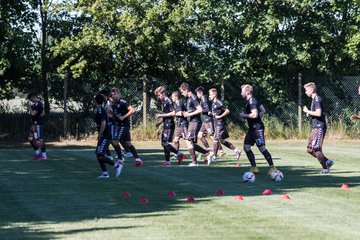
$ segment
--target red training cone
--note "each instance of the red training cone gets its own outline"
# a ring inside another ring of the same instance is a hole
[[[342,184],[341,189],[349,189],[349,185],[347,184]]]
[[[168,197],[175,197],[176,195],[176,193],[172,191],[169,191],[167,194]]]
[[[241,164],[237,163],[239,164],[235,164],[235,167],[241,167]]]
[[[283,196],[282,194],[282,199],[289,200],[291,199],[288,194],[284,194]]]
[[[190,196],[187,198],[187,202],[192,203],[194,203],[196,201],[194,197]]]
[[[141,204],[148,204],[149,202],[147,198],[141,198],[139,202]]]
[[[243,198],[243,196],[239,195],[238,195],[235,197],[236,202],[237,201],[245,200]]]
[[[263,193],[263,195],[268,195],[272,194],[271,190],[269,189],[265,189]]]
[[[219,196],[220,196],[224,195],[224,191],[220,189],[216,191],[216,195]]]
[[[125,192],[121,194],[123,195],[121,196],[126,197],[131,197],[132,196],[129,192]]]

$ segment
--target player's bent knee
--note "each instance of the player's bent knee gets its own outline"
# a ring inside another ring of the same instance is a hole
[[[258,149],[261,150],[259,151],[263,153],[264,152],[267,150],[265,146],[266,145],[261,145],[263,146],[259,146]]]
[[[245,152],[247,152],[251,151],[251,145],[244,145],[244,147],[243,148]]]
[[[314,151],[314,149],[312,148],[307,148],[307,152],[310,154],[312,154]]]
[[[160,144],[164,147],[168,145],[168,142],[163,142]]]

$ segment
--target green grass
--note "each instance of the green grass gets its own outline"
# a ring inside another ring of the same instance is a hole
[[[96,179],[100,172],[95,156],[93,148],[85,147],[81,148],[48,146],[49,160],[39,162],[30,160],[33,154],[30,147],[4,148],[0,152],[0,239],[187,239],[360,239],[360,171],[359,167],[360,141],[336,142],[325,142],[324,153],[336,162],[331,175],[319,175],[320,165],[305,152],[306,141],[270,141],[268,147],[276,164],[285,174],[284,182],[272,182],[266,174],[267,167],[262,156],[255,150],[261,172],[253,184],[242,184],[241,175],[250,167],[244,154],[242,158],[242,167],[236,169],[231,150],[217,165],[194,168],[183,166],[160,167],[159,163],[163,160],[162,150],[152,143],[143,142],[137,146],[145,164],[142,168],[134,168],[132,159],[127,160],[120,178]],[[185,201],[188,196],[194,196],[197,201],[192,204]],[[272,189],[273,195],[261,195],[266,188]],[[149,199],[149,204],[138,204],[142,197]],[[126,191],[132,194],[132,198],[125,198],[120,195]],[[344,183],[349,183],[350,189],[344,190],[339,187]],[[214,193],[221,188],[226,195],[218,196]],[[167,191],[175,191],[176,197],[167,197]],[[292,200],[281,200],[282,194],[288,194]],[[244,201],[235,201],[235,195],[243,195]],[[114,176],[114,170],[109,168],[110,175]]]

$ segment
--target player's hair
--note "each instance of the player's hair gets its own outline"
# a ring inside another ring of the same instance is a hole
[[[29,94],[28,92],[27,99],[29,100],[33,97],[37,97],[38,96],[36,92],[30,92]]]
[[[176,96],[178,99],[180,96],[180,92],[179,91],[176,91],[172,92],[172,95]]]
[[[111,96],[110,95],[109,90],[108,89],[104,89],[102,90],[98,93],[107,97]]]
[[[111,92],[116,92],[121,98],[120,90],[118,88],[114,87],[111,89]]]
[[[179,90],[186,91],[190,91],[190,88],[188,84],[184,82],[184,83],[181,84],[179,88]]]
[[[204,93],[205,90],[203,86],[200,86],[196,88],[195,91],[195,92],[199,92]]]
[[[217,97],[218,93],[218,92],[216,88],[212,88],[208,91],[214,93]]]
[[[156,88],[154,92],[156,96],[158,95],[166,92],[166,88],[164,86],[160,86]]]
[[[241,86],[242,87],[240,88],[245,90],[245,92],[249,93],[253,93],[253,87],[252,86],[248,84],[245,84]]]
[[[105,97],[101,94],[99,94],[95,96],[95,100],[97,104],[103,104],[105,100]]]
[[[314,82],[310,82],[305,84],[304,83],[304,88],[312,88],[315,93],[317,90],[316,84]]]

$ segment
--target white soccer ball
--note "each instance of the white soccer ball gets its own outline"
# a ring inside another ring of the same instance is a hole
[[[284,178],[284,176],[282,172],[278,170],[276,170],[272,172],[270,176],[270,178],[274,181],[282,181]]]
[[[244,182],[248,182],[253,183],[255,180],[255,174],[252,172],[246,172],[243,174],[243,178]]]

